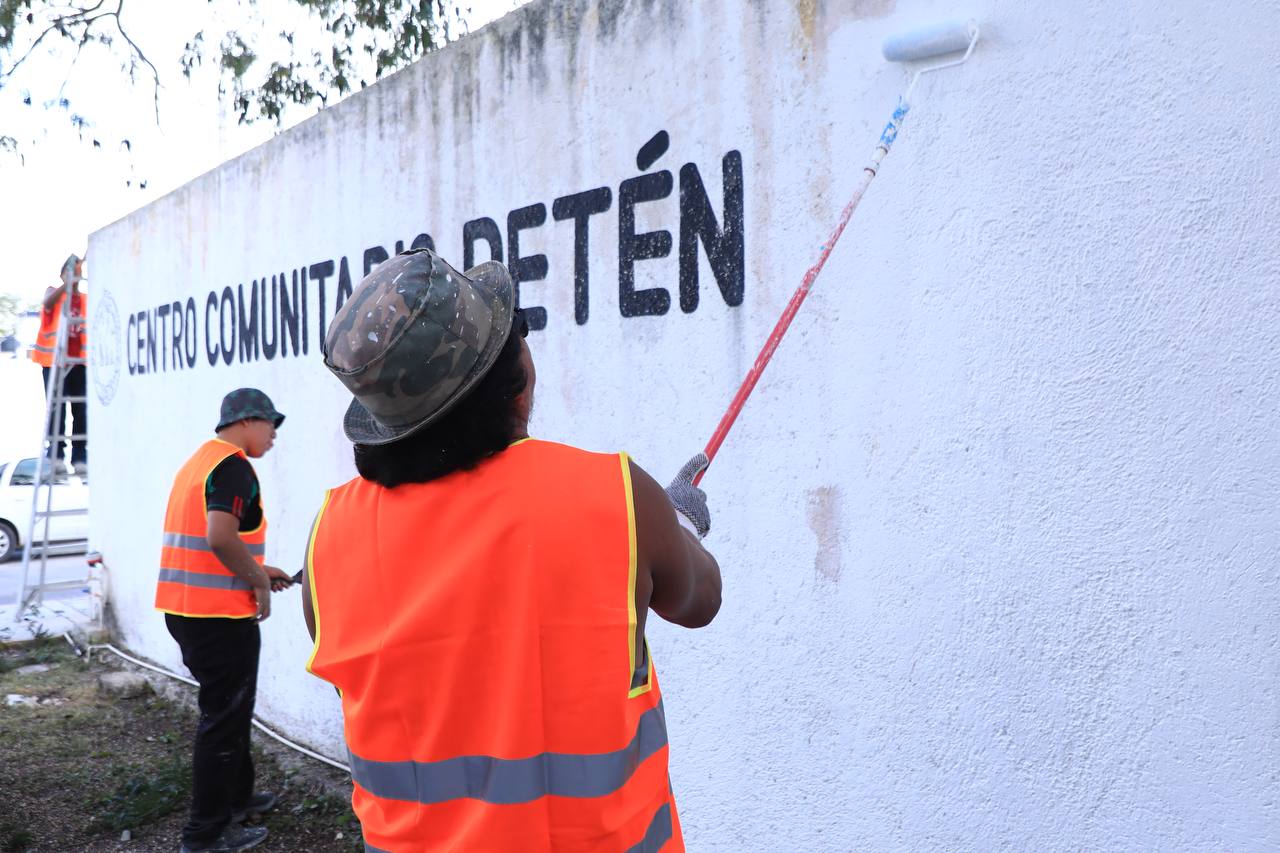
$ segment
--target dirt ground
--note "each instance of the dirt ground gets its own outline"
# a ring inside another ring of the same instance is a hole
[[[149,679],[161,692],[130,699],[109,698],[98,689],[98,676],[118,668],[114,656],[100,652],[88,666],[61,637],[48,637],[22,647],[0,648],[0,852],[61,853],[68,851],[177,851],[190,793],[190,752],[195,723],[194,688],[156,676]],[[290,751],[254,730],[257,789],[275,791],[281,799],[275,810],[256,821],[270,828],[270,837],[257,850],[324,852],[361,849],[360,831],[349,805],[350,783],[344,773]],[[19,667],[46,664],[48,671],[19,673]],[[9,695],[26,697],[10,706]],[[131,840],[120,840],[126,830]]]

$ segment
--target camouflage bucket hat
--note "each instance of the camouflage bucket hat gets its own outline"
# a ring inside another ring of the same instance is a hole
[[[513,283],[504,265],[490,260],[461,274],[430,249],[408,250],[380,265],[363,279],[334,318],[325,336],[324,365],[355,395],[344,418],[344,433],[354,443],[374,445],[390,443],[434,422],[452,408],[491,369],[511,330],[515,308]]]
[[[222,400],[219,420],[215,432],[240,420],[255,419],[271,420],[277,429],[286,417],[277,411],[269,397],[263,391],[253,388],[240,388],[226,394]]]

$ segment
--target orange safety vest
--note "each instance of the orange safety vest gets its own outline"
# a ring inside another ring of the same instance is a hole
[[[29,354],[32,360],[44,367],[53,367],[58,331],[62,317],[62,311],[66,296],[65,291],[51,309],[42,309],[40,326],[35,343],[31,348]],[[80,332],[67,335],[67,355],[72,358],[83,358],[86,347],[87,336],[82,325]],[[87,293],[73,294],[71,314],[82,318],[87,315]]]
[[[184,616],[245,618],[257,615],[256,600],[250,585],[225,567],[212,550],[207,539],[207,511],[205,489],[208,477],[222,461],[233,455],[246,456],[238,447],[219,439],[211,439],[203,444],[177,473],[167,506],[155,607],[165,612]],[[239,534],[260,566],[265,562],[266,512],[258,529]]]
[[[668,745],[662,698],[650,656],[636,669],[635,528],[628,456],[595,454],[552,443],[526,439],[476,467],[426,483],[385,488],[359,477],[329,492],[314,525],[306,559],[317,635],[308,670],[340,688],[353,783],[353,807],[362,825],[366,849],[383,851],[510,851],[514,853],[674,853],[685,850],[668,775]]]

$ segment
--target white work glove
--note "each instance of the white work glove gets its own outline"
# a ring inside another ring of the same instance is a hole
[[[698,473],[709,466],[709,460],[705,453],[700,452],[690,459],[666,488],[666,492],[677,514],[677,520],[700,539],[706,536],[710,528],[710,515],[705,492],[692,483]]]

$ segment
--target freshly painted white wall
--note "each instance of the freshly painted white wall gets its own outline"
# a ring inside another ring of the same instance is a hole
[[[509,244],[508,212],[541,202],[547,222],[520,233],[520,255],[546,254],[548,276],[524,285],[523,302],[548,308],[548,327],[530,336],[539,372],[534,434],[602,450],[626,449],[662,480],[702,445],[786,300],[828,235],[907,77],[879,56],[884,35],[924,22],[971,13],[985,32],[970,65],[925,80],[894,149],[707,479],[726,604],[712,627],[695,633],[656,623],[650,635],[667,696],[673,775],[690,849],[704,851],[960,849],[1259,850],[1280,847],[1280,683],[1276,412],[1280,409],[1280,168],[1276,168],[1279,6],[1260,0],[1201,5],[1153,0],[1066,3],[804,0],[796,2],[536,2],[99,232],[91,239],[95,296],[93,543],[110,562],[116,611],[128,646],[176,668],[179,655],[151,602],[170,476],[214,425],[221,394],[242,384],[264,388],[288,416],[275,450],[258,463],[270,522],[268,560],[294,569],[323,490],[353,474],[339,423],[347,398],[320,363],[318,287],[309,281],[309,354],[210,367],[200,328],[194,368],[130,372],[129,315],[192,297],[203,327],[206,294],[345,256],[358,281],[365,249],[430,233],[442,254],[461,264],[463,223],[491,216]],[[734,150],[743,161],[745,302],[733,308],[720,296],[701,248],[701,303],[691,314],[679,310],[680,167],[695,163],[718,217],[725,212],[720,159]],[[296,738],[341,756],[341,725],[333,691],[302,671],[309,648],[294,591],[280,594],[265,629],[260,713]],[[671,147],[647,172],[671,171],[676,190],[636,208],[636,230],[670,230],[671,254],[636,263],[636,288],[667,288],[673,303],[665,316],[620,316],[618,244],[622,181],[638,176],[637,150],[664,129]],[[589,219],[589,319],[574,322],[574,222],[552,217],[555,198],[608,186],[610,209]],[[325,315],[333,316],[336,277],[327,279]]]

